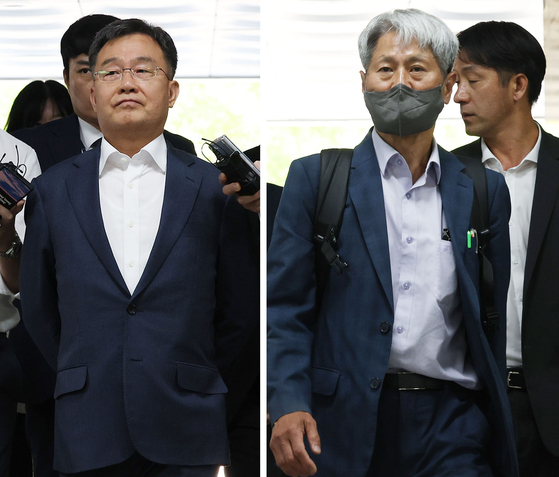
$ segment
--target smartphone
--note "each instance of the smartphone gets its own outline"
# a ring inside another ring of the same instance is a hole
[[[32,191],[33,185],[25,179],[12,162],[0,163],[0,204],[8,209],[10,209],[18,203],[22,199]]]

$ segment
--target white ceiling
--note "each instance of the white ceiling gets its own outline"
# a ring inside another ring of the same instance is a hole
[[[60,55],[60,39],[70,25],[84,15],[95,13],[111,14],[119,18],[141,18],[164,28],[174,39],[179,55],[177,76],[185,78],[242,77],[258,77],[260,73],[260,0],[115,0],[111,1],[93,0],[62,0],[52,1],[30,0],[0,0],[0,79],[62,78],[62,63]]]

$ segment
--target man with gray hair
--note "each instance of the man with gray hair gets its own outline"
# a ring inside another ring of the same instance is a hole
[[[503,178],[487,171],[489,233],[485,253],[493,266],[495,303],[502,327],[483,327],[481,318],[478,249],[471,217],[475,188],[461,161],[437,145],[433,135],[436,118],[450,98],[454,79],[451,71],[458,48],[456,37],[440,19],[415,9],[389,11],[374,18],[359,37],[359,49],[363,65],[362,92],[375,126],[353,152],[342,226],[337,239],[337,252],[348,265],[340,274],[329,274],[322,300],[318,303],[313,235],[321,161],[317,154],[292,163],[275,222],[268,262],[268,406],[273,429],[271,447],[281,469],[290,476],[313,475],[366,477],[430,476],[517,476],[515,449],[505,385],[505,306],[509,272],[509,197]]]

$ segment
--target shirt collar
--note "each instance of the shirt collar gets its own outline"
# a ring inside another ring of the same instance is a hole
[[[540,147],[542,137],[540,124],[536,123],[538,127],[538,138],[536,143],[533,148],[515,168],[520,167],[524,163],[528,161],[532,162],[537,164]],[[481,138],[481,142],[482,162],[484,163],[490,161],[489,163],[501,163],[494,155],[489,148],[485,142],[483,138]]]
[[[101,131],[96,128],[82,119],[78,117],[79,126],[80,130],[80,138],[84,146],[84,150],[89,150],[95,141],[103,137]]]
[[[393,158],[398,157],[405,160],[400,154],[380,137],[375,128],[373,128],[372,134],[372,138],[380,169],[384,177],[386,177],[388,162]],[[431,175],[434,170],[437,185],[439,183],[441,174],[440,167],[440,159],[436,141],[433,137],[432,149],[426,169],[427,173]]]
[[[109,159],[120,158],[127,158],[131,161],[138,160],[143,160],[147,161],[151,159],[165,175],[167,163],[167,145],[163,134],[162,134],[146,145],[136,154],[131,158],[125,154],[120,152],[115,148],[104,138],[101,143],[100,159],[99,164],[99,176],[101,176],[106,166]]]

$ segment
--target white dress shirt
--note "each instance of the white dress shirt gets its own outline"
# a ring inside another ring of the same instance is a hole
[[[405,370],[427,376],[456,382],[467,388],[478,388],[478,379],[470,362],[466,360],[467,346],[454,257],[451,242],[441,238],[446,225],[439,188],[440,168],[438,149],[434,140],[431,155],[424,174],[413,184],[410,170],[404,158],[390,146],[373,130],[373,141],[381,172],[388,236],[395,312],[389,368],[389,372]]]
[[[143,148],[131,158],[117,150],[103,138],[101,145],[99,171],[99,188],[101,209],[105,230],[114,256],[128,289],[132,294],[144,270],[154,244],[160,221],[164,194],[167,159],[167,146],[162,134]]]
[[[518,166],[512,167],[505,171],[500,161],[496,158],[482,139],[481,143],[482,153],[482,161],[486,167],[502,174],[505,178],[509,190],[511,202],[511,216],[509,221],[511,249],[511,270],[510,283],[507,298],[507,366],[512,367],[522,366],[521,338],[522,320],[524,275],[526,260],[528,239],[536,177],[538,156],[541,143],[541,130],[538,124],[539,135],[535,146],[521,162]]]
[[[19,164],[25,164],[26,170],[24,175],[25,179],[30,182],[41,173],[40,167],[36,153],[31,147],[2,130],[0,130],[0,157],[5,153],[6,155],[1,162],[11,162],[17,166],[19,153]],[[5,332],[10,330],[18,324],[20,319],[18,311],[12,304],[14,298],[20,295],[14,295],[9,289],[0,275],[0,332]],[[15,227],[17,232],[22,242],[25,234],[24,209],[16,216]]]

